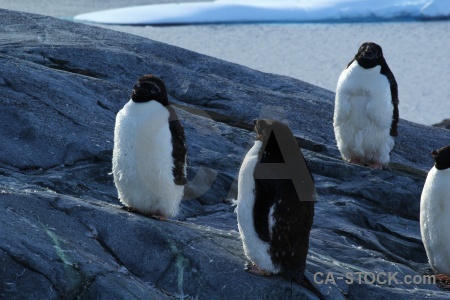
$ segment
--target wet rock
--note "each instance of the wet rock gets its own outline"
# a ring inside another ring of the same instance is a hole
[[[1,10],[2,30],[0,49],[0,93],[3,99],[0,111],[0,222],[1,298],[20,299],[32,297],[50,299],[68,298],[149,299],[318,299],[312,292],[279,276],[257,277],[244,271],[245,258],[239,237],[232,199],[236,197],[236,179],[241,161],[253,142],[252,123],[253,118],[275,118],[290,124],[315,179],[319,196],[311,238],[306,274],[327,299],[395,298],[401,299],[448,298],[448,292],[442,291],[433,283],[405,282],[405,277],[432,275],[421,240],[418,221],[420,195],[426,175],[433,163],[429,153],[450,139],[450,132],[401,120],[390,168],[378,171],[342,162],[336,147],[332,127],[334,93],[291,78],[263,73],[165,44],[125,34],[37,15]],[[158,221],[122,209],[110,174],[115,114],[128,100],[131,87],[137,78],[146,73],[153,73],[165,80],[170,97],[185,128],[189,152],[188,184],[180,214],[174,220]],[[373,283],[370,275],[396,273],[398,281]],[[367,282],[349,282],[345,276],[358,276],[358,271],[367,276]]]
[[[441,122],[436,124],[433,124],[434,127],[444,128],[446,129],[450,129],[450,119],[445,119]]]

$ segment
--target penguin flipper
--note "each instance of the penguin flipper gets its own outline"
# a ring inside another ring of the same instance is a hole
[[[351,107],[349,100],[347,95],[341,91],[338,90],[336,93],[335,100],[335,107],[334,112],[333,125],[334,127],[338,126],[349,116]],[[342,83],[340,82],[339,81],[338,85]]]
[[[391,100],[393,107],[392,117],[392,121],[390,129],[390,135],[394,137],[398,136],[397,127],[399,120],[399,111],[398,107],[399,103],[398,90],[398,86],[395,78],[392,72],[386,63],[381,69],[381,73],[387,76],[389,83],[390,86]]]
[[[255,275],[262,276],[268,276],[272,275],[272,273],[261,269],[256,265],[253,263],[249,263],[245,265],[245,270],[250,273]]]
[[[390,128],[392,120],[392,111],[391,100],[386,98],[391,96],[386,94],[387,95],[383,95],[384,99],[382,98],[377,98],[377,101],[372,100],[367,104],[365,112],[368,118],[374,122],[378,126],[382,128]]]
[[[177,185],[183,185],[187,184],[186,170],[187,164],[187,147],[186,145],[184,128],[180,122],[176,113],[171,106],[166,106],[170,113],[169,122],[169,128],[171,133],[173,150],[172,154],[174,162],[173,174],[174,178],[174,183]]]

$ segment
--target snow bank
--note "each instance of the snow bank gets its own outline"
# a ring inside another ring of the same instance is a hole
[[[323,22],[356,21],[379,21],[403,19],[441,19],[450,18],[450,0],[444,0],[301,0],[275,0],[271,1],[265,0],[258,1],[254,0],[218,0],[213,2],[179,3],[136,6],[81,14],[73,17],[77,21],[111,24],[150,25],[190,24],[227,23],[289,22]]]

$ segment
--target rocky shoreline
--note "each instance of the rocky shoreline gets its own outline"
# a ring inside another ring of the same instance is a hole
[[[432,274],[421,240],[418,221],[420,193],[427,173],[433,163],[429,153],[450,139],[450,132],[401,120],[389,170],[377,171],[345,163],[341,160],[335,144],[332,126],[334,94],[299,80],[261,72],[175,47],[135,36],[38,15],[0,10],[2,29],[0,48],[0,94],[2,99],[0,137],[0,239],[0,298],[83,299],[99,298],[120,299],[317,299],[313,293],[278,276],[258,277],[243,271],[245,260],[231,201],[236,195],[236,177],[240,164],[254,137],[251,131],[253,118],[274,118],[288,123],[296,136],[315,179],[319,196],[311,238],[307,274],[327,299],[393,298],[398,299],[447,299],[449,294],[431,283],[406,283],[404,278]],[[180,215],[174,220],[161,222],[121,210],[111,175],[111,156],[115,114],[128,100],[131,87],[139,76],[152,72],[165,81],[169,95],[185,128],[189,151],[189,184]],[[349,273],[396,274],[397,281],[377,284],[350,282],[336,278]],[[335,276],[335,282],[324,282],[327,274]]]
[[[447,129],[450,129],[450,119],[445,119],[441,122],[436,124],[433,124],[433,126]]]

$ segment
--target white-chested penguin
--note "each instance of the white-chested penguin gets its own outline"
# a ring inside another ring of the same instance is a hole
[[[186,175],[186,157],[187,153],[184,130],[174,110],[169,104],[165,85],[161,80],[153,75],[146,75],[139,78],[133,89],[130,100],[118,113],[116,117],[112,167],[114,178],[120,201],[130,209],[145,214],[165,218],[174,216],[178,213],[179,207],[184,191],[184,186],[187,182]]]
[[[422,239],[431,267],[437,272],[450,278],[450,145],[434,151],[432,153],[435,160],[435,164],[428,173],[422,193],[420,205],[420,226]]]
[[[316,196],[314,181],[293,135],[288,126],[274,120],[255,120],[256,141],[245,157],[239,172],[237,205],[236,210],[239,230],[242,240],[245,254],[252,264],[248,266],[247,270],[255,274],[262,275],[281,273],[300,283],[304,280],[304,274],[309,244],[309,236],[313,221]]]
[[[394,139],[397,135],[397,126],[399,119],[398,102],[399,104],[397,83],[383,56],[381,47],[374,43],[369,42],[362,44],[354,58],[340,76],[338,81],[335,99],[334,122],[334,129],[337,145],[344,160],[357,164],[370,166],[371,168],[378,169],[388,165],[390,158],[390,153],[394,146]]]

